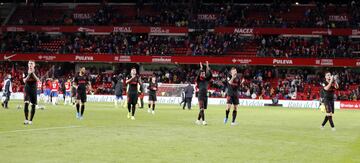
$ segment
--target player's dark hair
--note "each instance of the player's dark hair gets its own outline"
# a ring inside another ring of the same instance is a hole
[[[329,73],[331,74],[331,72],[329,71],[325,71],[324,75],[325,75]]]

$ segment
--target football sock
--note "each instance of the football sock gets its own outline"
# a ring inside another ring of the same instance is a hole
[[[235,110],[233,110],[233,116],[232,114],[233,118],[232,116],[232,122],[234,123],[236,119],[237,113],[237,111]]]
[[[198,120],[202,119],[201,118],[201,111],[200,109],[198,116]]]
[[[204,110],[203,108],[200,112],[201,114],[202,120],[205,121],[205,117]]]
[[[76,106],[77,113],[79,113],[80,105],[81,104],[77,103]]]
[[[130,103],[126,104],[128,105],[128,111],[130,114],[131,110],[131,104]]]
[[[230,117],[229,116],[230,110],[226,110],[226,118]]]
[[[136,115],[135,114],[135,105],[132,105],[132,116]]]
[[[322,124],[322,126],[326,126],[324,125],[326,124],[328,120],[328,116],[325,116],[324,120]]]
[[[330,125],[333,129],[335,127],[333,121],[332,116],[330,116],[328,117],[330,124]]]
[[[34,117],[35,113],[36,108],[35,110],[36,106],[36,105],[32,105],[31,108],[30,121],[32,121]]]
[[[28,111],[28,109],[29,103],[25,103],[24,109],[25,119],[28,120],[29,109]]]
[[[81,107],[81,116],[83,116],[85,108],[85,104],[82,104]]]

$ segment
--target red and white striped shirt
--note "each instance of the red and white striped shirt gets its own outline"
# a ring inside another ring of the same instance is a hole
[[[53,92],[57,92],[59,89],[59,83],[57,82],[53,82],[52,85],[51,91]]]
[[[71,83],[70,82],[66,82],[65,85],[65,90],[68,92],[72,91],[71,90]]]

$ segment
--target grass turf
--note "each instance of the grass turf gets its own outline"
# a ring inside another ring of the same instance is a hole
[[[253,108],[249,107],[241,107],[238,112],[238,126],[223,125],[224,111],[224,106],[210,106],[206,112],[207,126],[198,126],[194,123],[199,109],[183,110],[177,105],[167,105],[157,104],[156,115],[148,114],[146,109],[137,109],[135,121],[126,119],[127,109],[114,107],[112,103],[87,103],[84,119],[80,121],[75,118],[74,107],[59,105],[54,107],[46,104],[46,110],[37,110],[34,120],[34,124],[30,126],[23,126],[23,110],[15,108],[21,101],[12,101],[9,110],[0,109],[0,162],[360,162],[360,111],[336,110],[334,121],[337,131],[333,133],[327,123],[325,130],[320,130],[320,125],[325,115],[316,110],[312,109],[291,109],[268,107]]]

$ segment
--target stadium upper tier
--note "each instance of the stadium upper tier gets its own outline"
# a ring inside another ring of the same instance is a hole
[[[157,36],[145,34],[115,33],[104,35],[91,35],[83,33],[74,33],[52,34],[28,32],[5,32],[0,39],[0,53],[35,53],[58,54],[112,54],[131,55],[154,56],[218,56],[241,57],[260,57],[291,58],[359,58],[360,54],[360,40],[356,38],[337,36],[307,37],[287,37],[275,35],[251,36],[246,36],[239,34],[228,34],[205,32],[196,32],[183,36]]]
[[[11,16],[7,25],[88,25],[92,26],[99,25],[116,25],[139,26],[171,26],[195,28],[212,28],[221,26],[242,27],[280,27],[291,28],[296,27],[307,28],[311,27],[332,28],[355,28],[359,27],[360,18],[359,3],[355,1],[347,4],[339,5],[331,5],[327,3],[315,2],[317,3],[297,5],[284,1],[267,4],[234,4],[230,3],[222,4],[216,4],[186,3],[182,4],[176,3],[124,4],[104,4],[100,5],[82,4],[70,4],[50,5],[44,4],[36,7],[19,5]]]

